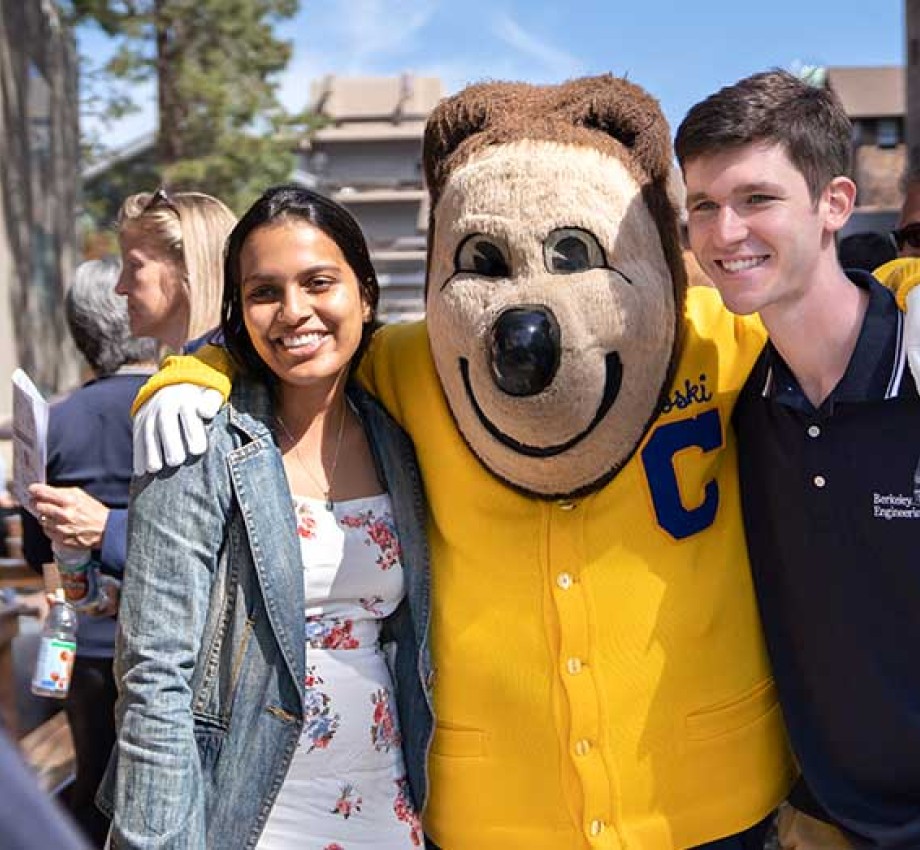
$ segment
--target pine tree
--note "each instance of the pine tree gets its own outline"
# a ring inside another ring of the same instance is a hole
[[[293,170],[295,141],[310,125],[309,115],[288,115],[277,98],[277,79],[291,57],[291,45],[275,36],[275,26],[296,14],[300,0],[61,0],[64,11],[74,25],[96,24],[119,45],[115,53],[103,68],[95,70],[85,61],[84,107],[114,118],[135,107],[131,91],[142,81],[154,79],[157,95],[158,117],[153,167],[161,183],[174,190],[200,190],[216,195],[240,212],[267,186],[287,179]]]

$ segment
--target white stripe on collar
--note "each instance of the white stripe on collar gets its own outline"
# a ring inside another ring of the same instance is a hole
[[[897,315],[898,320],[896,346],[893,369],[889,382],[885,397],[887,399],[896,397],[899,393],[905,369],[907,352],[904,340],[904,314],[899,311]]]
[[[907,350],[904,339],[904,314],[898,311],[896,347],[892,370],[885,396],[886,400],[896,397],[899,393],[905,370],[907,359]],[[768,370],[761,394],[767,399],[772,391],[774,378],[772,364]]]

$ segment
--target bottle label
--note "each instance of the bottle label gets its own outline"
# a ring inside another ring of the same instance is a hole
[[[43,637],[41,640],[32,685],[46,691],[59,691],[62,695],[68,692],[75,657],[76,643],[51,637]]]
[[[85,603],[90,595],[90,585],[89,572],[84,564],[74,569],[66,569],[60,564],[60,574],[66,600],[72,604]]]
[[[66,557],[66,553],[55,553],[55,558],[66,600],[75,605],[84,605],[91,602],[96,590],[94,572],[90,558],[84,550],[72,550],[78,557],[71,559]]]

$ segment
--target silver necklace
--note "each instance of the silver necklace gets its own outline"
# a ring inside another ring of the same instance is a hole
[[[348,405],[347,400],[343,400],[334,454],[328,481],[328,487],[324,489],[318,480],[312,473],[304,461],[300,453],[299,446],[280,416],[276,414],[276,418],[289,441],[295,457],[301,467],[310,480],[315,484],[324,497],[326,510],[331,512],[333,508],[332,493],[344,428],[345,417]],[[322,463],[322,439],[320,445],[320,458]]]

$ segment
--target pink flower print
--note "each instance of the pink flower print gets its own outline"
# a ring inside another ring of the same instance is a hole
[[[398,820],[407,824],[410,830],[410,838],[414,846],[421,847],[423,840],[423,833],[420,819],[412,802],[407,779],[403,777],[396,780],[397,791],[393,807],[394,812]]]
[[[352,528],[364,528],[366,533],[365,545],[369,546],[376,545],[379,551],[376,562],[380,569],[387,570],[398,564],[401,558],[401,549],[393,520],[389,513],[377,518],[372,509],[352,515],[345,515],[341,521],[343,525]]]
[[[316,665],[307,665],[305,673],[305,678],[304,682],[305,688],[311,688],[319,685],[324,684],[324,680],[316,673]]]
[[[329,618],[325,619],[319,617],[315,618],[307,618],[305,624],[305,638],[307,646],[314,649],[354,649],[360,646],[359,640],[353,636],[354,621],[350,619]]]
[[[308,753],[320,749],[326,749],[330,744],[340,725],[341,719],[339,713],[333,713],[330,696],[314,688],[307,688],[304,694],[305,707],[303,737],[307,738],[310,742]]]
[[[359,641],[352,636],[353,622],[351,618],[332,625],[324,637],[322,649],[353,649],[359,647]]]
[[[337,843],[333,842],[325,846],[322,850],[344,850],[343,846]]]
[[[363,800],[356,792],[354,787],[351,783],[347,783],[342,786],[340,795],[330,813],[340,815],[346,820],[355,814],[360,812]]]
[[[298,536],[304,539],[313,539],[316,535],[316,521],[308,504],[304,502],[295,502],[294,506],[297,523],[297,532]]]
[[[374,706],[373,713],[373,720],[370,731],[372,744],[378,752],[383,751],[388,752],[393,748],[398,748],[401,744],[401,736],[396,723],[389,690],[385,688],[380,688],[371,695],[371,701]]]
[[[385,615],[381,605],[384,601],[382,597],[378,595],[359,599],[359,603],[363,609],[378,617],[382,617]]]

